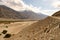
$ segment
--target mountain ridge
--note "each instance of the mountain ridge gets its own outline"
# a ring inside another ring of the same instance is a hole
[[[27,11],[28,10],[17,12],[19,11],[16,11],[10,8],[3,5],[1,6],[0,4],[0,18],[4,18],[15,19],[33,19],[37,20],[38,18],[38,20],[43,19],[48,16],[46,15],[45,15],[41,13],[34,13],[34,12],[29,10]]]
[[[60,17],[60,11],[58,11],[51,16],[53,16]]]

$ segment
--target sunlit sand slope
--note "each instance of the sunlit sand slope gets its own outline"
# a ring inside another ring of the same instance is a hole
[[[57,19],[53,17],[47,17],[46,19],[42,20],[40,20],[26,27],[22,30],[21,31],[19,30],[21,32],[16,33],[18,34],[13,35],[9,38],[3,38],[6,40],[60,40],[59,36],[60,38],[60,19]]]

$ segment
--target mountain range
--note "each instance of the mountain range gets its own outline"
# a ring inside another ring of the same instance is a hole
[[[36,13],[32,11],[28,10],[21,11],[19,12],[12,9],[6,6],[2,5],[0,5],[0,18],[4,18],[13,19],[34,19],[35,20],[39,19],[39,20],[43,19],[47,17],[48,16],[41,13]]]

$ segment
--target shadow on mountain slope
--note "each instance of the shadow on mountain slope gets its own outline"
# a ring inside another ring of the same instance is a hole
[[[0,5],[0,18],[4,18],[15,19],[31,19],[32,21],[32,19],[36,20],[40,20],[46,18],[48,16],[41,13],[33,13],[35,12],[28,10],[27,12],[27,10],[19,12],[12,9],[3,5]]]

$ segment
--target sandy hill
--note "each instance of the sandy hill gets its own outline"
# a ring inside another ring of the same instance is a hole
[[[46,17],[48,16],[41,13],[33,13],[35,12],[28,10],[27,12],[27,10],[19,12],[12,9],[6,6],[2,5],[0,5],[0,18],[4,18],[15,19],[37,19],[35,20],[40,19],[38,20],[43,19]]]
[[[26,27],[16,34],[11,36],[13,37],[6,39],[4,40],[60,40],[60,19],[57,19],[53,17],[47,17],[46,19],[42,20],[40,20]]]

